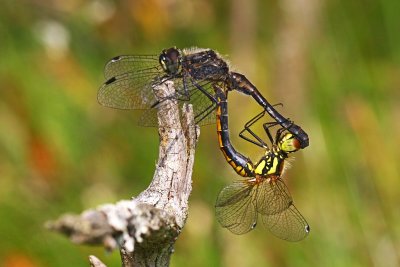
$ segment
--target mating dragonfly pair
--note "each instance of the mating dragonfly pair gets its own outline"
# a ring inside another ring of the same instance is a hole
[[[237,234],[246,233],[255,227],[258,213],[260,214],[265,225],[273,234],[282,239],[296,241],[303,239],[309,232],[309,227],[306,221],[294,206],[290,194],[281,177],[285,161],[289,153],[308,146],[309,142],[307,134],[297,125],[283,116],[266,100],[252,83],[242,74],[230,71],[227,62],[214,51],[209,49],[184,49],[170,48],[162,51],[161,55],[127,56],[119,56],[112,59],[105,66],[105,75],[106,81],[98,91],[98,102],[104,106],[121,109],[138,109],[145,110],[140,120],[140,124],[144,126],[157,126],[154,109],[166,99],[158,99],[153,92],[153,87],[168,80],[173,80],[176,92],[173,97],[181,103],[192,103],[196,124],[203,125],[217,121],[218,136],[220,147],[227,161],[239,175],[245,178],[226,187],[220,192],[216,204],[216,216],[222,226]],[[262,112],[248,122],[239,136],[256,145],[263,147],[266,151],[261,160],[254,164],[246,157],[235,150],[230,142],[228,125],[227,96],[229,91],[237,91],[250,96],[263,108]],[[267,113],[276,121],[272,123],[265,123],[264,128],[271,143],[271,148],[258,136],[251,130],[251,126]],[[277,131],[275,141],[269,130],[274,125],[280,125],[281,129]],[[244,136],[245,132],[249,133],[254,139]]]

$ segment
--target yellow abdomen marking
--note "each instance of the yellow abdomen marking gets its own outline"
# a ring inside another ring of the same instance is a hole
[[[223,146],[224,148],[222,140],[222,137],[219,131],[218,133],[218,141],[221,149]]]

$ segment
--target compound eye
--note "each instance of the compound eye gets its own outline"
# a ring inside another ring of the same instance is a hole
[[[166,56],[162,54],[163,55],[160,55],[159,61],[162,67],[166,72],[168,68],[168,58]]]
[[[174,48],[169,48],[171,49],[166,50],[165,49],[159,57],[159,62],[165,72],[170,75],[174,75],[178,73],[180,68],[180,64],[179,59],[180,61],[179,55],[179,51]]]
[[[293,136],[294,135],[288,133],[281,139],[280,144],[280,148],[287,153],[294,152],[300,149],[301,147],[299,140]]]

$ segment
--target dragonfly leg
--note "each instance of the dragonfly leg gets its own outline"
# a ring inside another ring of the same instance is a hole
[[[206,95],[208,99],[209,97],[209,100],[215,103],[217,103],[217,101],[215,97],[208,92],[201,86],[192,78],[191,81],[193,85],[205,95]]]
[[[256,135],[252,129],[251,131],[251,126],[264,116],[265,116],[266,113],[264,109],[263,111],[258,114],[247,122],[244,126],[244,128],[239,134],[239,136],[243,139],[260,147],[264,148],[268,148],[268,146],[257,134]],[[248,137],[244,134],[245,132],[249,133],[252,137],[256,139],[257,140],[252,139]]]
[[[301,144],[301,148],[306,148],[309,144],[309,139],[307,134],[302,128],[286,118],[279,113],[264,97],[252,83],[242,74],[234,72],[231,72],[228,78],[229,90],[235,90],[243,93],[250,96],[260,105],[264,108],[267,113],[283,127],[293,134],[297,137]]]
[[[176,93],[183,96],[183,98],[178,100],[186,101],[189,101],[190,99],[190,95],[189,90],[187,86],[187,79],[186,75],[183,75],[182,80],[183,78],[183,95],[181,92],[177,91]]]
[[[285,128],[281,128],[277,131],[277,135],[274,141],[270,129],[271,128],[280,124],[277,122],[268,122],[263,124],[263,127],[271,143],[273,144],[279,140],[278,136],[279,138],[280,136],[281,130],[286,130]],[[278,134],[279,132],[279,136]]]
[[[211,101],[211,104],[208,106],[198,114],[195,116],[195,120],[197,124],[198,123],[204,119],[214,111],[216,107],[217,103],[217,99],[205,89],[201,86],[193,79],[191,79],[192,84],[202,93]]]

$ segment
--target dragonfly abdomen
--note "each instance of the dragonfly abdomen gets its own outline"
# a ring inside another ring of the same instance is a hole
[[[239,175],[243,177],[253,177],[253,163],[246,157],[240,153],[235,150],[230,142],[228,123],[227,102],[225,92],[216,85],[214,86],[219,88],[219,90],[216,90],[217,106],[216,116],[217,118],[217,128],[218,140],[220,148],[226,160]]]

